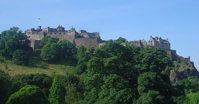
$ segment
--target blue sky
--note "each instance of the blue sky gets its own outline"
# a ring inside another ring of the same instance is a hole
[[[8,29],[13,26],[17,26],[22,30],[38,26],[37,17],[41,18],[41,23],[42,27],[50,26],[51,27],[57,27],[57,25],[62,25],[68,29],[73,25],[77,30],[84,29],[90,32],[100,32],[102,39],[115,39],[119,37],[123,37],[129,40],[133,40],[144,39],[148,40],[150,36],[160,36],[164,38],[168,38],[170,41],[173,49],[177,50],[177,53],[185,57],[191,56],[191,60],[193,60],[199,69],[199,7],[199,0],[0,0],[0,31]]]

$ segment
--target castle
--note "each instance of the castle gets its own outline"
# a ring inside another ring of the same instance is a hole
[[[34,29],[34,28],[26,30],[25,33],[30,41],[31,42],[30,45],[33,49],[37,49],[39,45],[39,44],[44,37],[52,37],[61,39],[65,39],[71,42],[77,46],[83,46],[87,48],[91,48],[92,47],[96,48],[101,46],[105,44],[106,41],[103,41],[100,37],[99,32],[96,32],[90,33],[84,30],[80,30],[78,33],[73,27],[69,30],[65,30],[65,28],[59,25],[57,28],[49,28],[51,27],[44,28],[42,29],[39,25],[37,29]],[[148,42],[144,40],[136,40],[122,43],[122,45],[130,45],[140,47],[156,47],[161,49],[165,51],[170,56],[173,61],[180,62],[188,66],[190,66],[189,67],[183,70],[178,71],[176,70],[169,70],[170,75],[170,79],[174,82],[184,78],[190,75],[199,77],[196,68],[195,69],[194,64],[191,60],[190,62],[190,57],[186,58],[183,57],[178,55],[175,50],[172,50],[169,42],[168,39],[163,39],[160,37],[153,37],[151,36],[149,41]],[[177,67],[181,67],[181,65],[177,65]],[[183,68],[185,67],[183,66],[182,66]]]
[[[65,28],[60,25],[56,28],[49,28],[51,27],[44,28],[42,29],[39,25],[37,29],[33,28],[26,30],[25,33],[30,41],[30,45],[33,49],[37,49],[41,40],[45,37],[52,37],[61,39],[65,39],[69,41],[77,46],[81,46],[81,45],[87,48],[94,47],[98,47],[98,44],[102,42],[103,42],[100,37],[99,32],[96,32],[90,33],[84,30],[80,30],[78,33],[73,27],[69,30],[65,30]]]
[[[124,43],[124,45],[128,45],[126,44],[140,47],[156,47],[161,49],[165,51],[172,59],[173,60],[181,62],[182,60],[182,62],[186,62],[188,64],[192,64],[190,60],[190,57],[186,58],[183,57],[178,55],[176,52],[176,50],[172,50],[171,47],[170,43],[168,39],[163,39],[160,37],[154,37],[150,36],[150,38],[148,42],[144,40],[137,40],[131,41]]]
[[[56,28],[49,28],[51,27],[44,28],[42,29],[39,25],[37,29],[34,28],[26,30],[25,33],[30,41],[31,41],[30,45],[33,49],[37,49],[41,40],[45,37],[52,37],[61,39],[65,39],[76,45],[77,47],[79,46],[83,46],[87,48],[95,47],[93,48],[100,47],[105,42],[100,37],[99,32],[96,32],[90,33],[85,30],[80,30],[78,33],[73,27],[69,30],[65,30],[65,28],[60,25]],[[176,51],[171,49],[170,44],[170,43],[167,38],[166,40],[161,38],[162,37],[153,37],[151,36],[149,41],[148,42],[144,40],[136,40],[123,43],[123,45],[129,44],[130,45],[141,47],[148,47],[146,46],[161,48],[159,49],[165,50],[172,59],[178,61],[182,61],[190,62],[190,58],[183,58],[177,55]]]
[[[79,46],[83,46],[87,48],[95,47],[93,48],[99,47],[104,44],[105,40],[104,42],[100,37],[99,32],[96,32],[90,33],[85,30],[80,30],[78,33],[73,27],[69,30],[65,30],[65,28],[60,25],[56,28],[49,28],[51,27],[44,28],[42,29],[39,25],[37,29],[33,28],[26,30],[25,33],[30,41],[30,45],[33,49],[37,49],[39,46],[39,44],[44,37],[52,37],[60,39],[65,39],[76,45],[77,47]],[[171,49],[170,44],[170,43],[167,38],[166,40],[161,38],[162,37],[153,37],[151,36],[149,41],[141,40],[130,41],[122,44],[125,45],[127,44],[140,47],[148,47],[146,46],[156,47],[166,51],[171,57],[174,60],[179,61],[183,60],[189,62],[190,62],[190,58],[183,58],[177,55],[176,51]]]
[[[126,43],[134,46],[145,47],[149,46],[154,47],[155,47],[165,50],[171,50],[170,43],[168,40],[167,38],[167,40],[163,39],[160,37],[154,37],[150,36],[150,40],[148,42],[144,40],[137,40],[128,42]]]
[[[148,42],[144,40],[137,40],[124,43],[124,45],[131,45],[141,47],[156,47],[161,49],[165,51],[166,53],[167,51],[168,57],[169,55],[174,62],[174,66],[178,68],[178,70],[173,70],[168,68],[166,71],[169,72],[170,76],[169,76],[172,83],[174,83],[182,79],[186,78],[190,76],[199,78],[199,74],[195,67],[193,62],[190,59],[190,57],[186,58],[185,58],[181,56],[176,53],[176,50],[172,50],[170,46],[170,43],[167,38],[166,40],[161,38],[162,37],[153,37],[151,36],[149,41]]]
[[[69,30],[65,30],[65,28],[60,25],[56,28],[49,28],[51,27],[44,28],[42,29],[39,25],[37,29],[33,28],[26,30],[25,33],[28,38],[31,42],[30,45],[33,49],[37,49],[41,40],[45,37],[52,37],[60,39],[65,39],[76,45],[77,47],[82,45],[83,46],[87,48],[95,47],[99,47],[104,41],[100,38],[99,32],[96,32],[90,33],[85,30],[80,30],[78,33],[73,27]],[[160,48],[164,50],[170,50],[170,44],[168,40],[169,39],[165,40],[160,37],[152,37],[151,35],[149,42],[148,42],[144,40],[133,41],[127,42],[128,44],[136,46],[144,47],[149,46],[156,47]]]

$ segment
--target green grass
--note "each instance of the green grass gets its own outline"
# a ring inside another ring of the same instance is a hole
[[[29,61],[29,65],[27,66],[12,64],[14,63],[10,60],[8,60],[0,56],[0,70],[2,70],[12,76],[20,74],[38,74],[36,73],[51,75],[57,74],[61,75],[65,75],[70,74],[75,72],[75,66],[69,63],[67,64],[49,64],[42,61],[39,56],[38,53],[35,52],[34,54]]]
[[[39,73],[44,74],[51,75],[55,74],[64,75],[72,73],[76,72],[75,71],[75,67],[74,65],[60,64],[49,64],[42,61],[39,56],[35,55],[30,59],[29,64],[28,66],[19,65],[13,64],[14,63],[10,60],[8,60],[4,58],[1,55],[0,58],[0,70],[2,70],[12,76],[14,76],[20,74],[35,74]]]
[[[28,66],[16,65],[9,62],[8,63],[6,62],[2,63],[0,63],[0,70],[2,70],[12,76],[20,74],[32,74],[41,73],[49,75],[57,74],[62,75],[71,74],[69,73],[74,73],[75,71],[75,66],[60,65],[54,64],[45,64],[47,63],[43,64],[43,63],[39,65],[34,67],[30,66]]]

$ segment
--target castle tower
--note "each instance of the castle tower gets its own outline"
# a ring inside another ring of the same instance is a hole
[[[155,37],[155,38],[151,36],[149,42],[148,41],[149,46],[156,47],[160,48],[164,50],[170,50],[170,42],[167,40],[169,39],[165,40],[160,37]]]
[[[64,32],[65,30],[65,28],[60,25],[56,28],[58,32]]]

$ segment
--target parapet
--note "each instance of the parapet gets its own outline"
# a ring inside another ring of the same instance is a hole
[[[151,36],[149,41],[148,44],[150,46],[156,47],[166,50],[170,50],[171,49],[170,46],[170,41],[169,43],[168,39],[163,39],[160,37],[153,37]]]
[[[99,32],[96,32],[90,33],[85,30],[80,30],[80,32],[77,32],[74,27],[70,27],[72,28],[68,30],[64,30],[66,29],[62,26],[60,25],[56,28],[49,28],[51,27],[44,28],[42,29],[40,25],[37,29],[33,28],[26,30],[25,33],[28,37],[28,38],[30,41],[31,39],[33,44],[31,46],[37,47],[34,45],[35,43],[33,40],[41,40],[45,37],[47,36],[56,38],[69,40],[69,41],[73,43],[76,42],[78,42],[75,44],[80,45],[85,45],[85,47],[90,47],[91,45],[91,47],[95,46],[101,42],[102,42],[101,38],[100,37]]]

